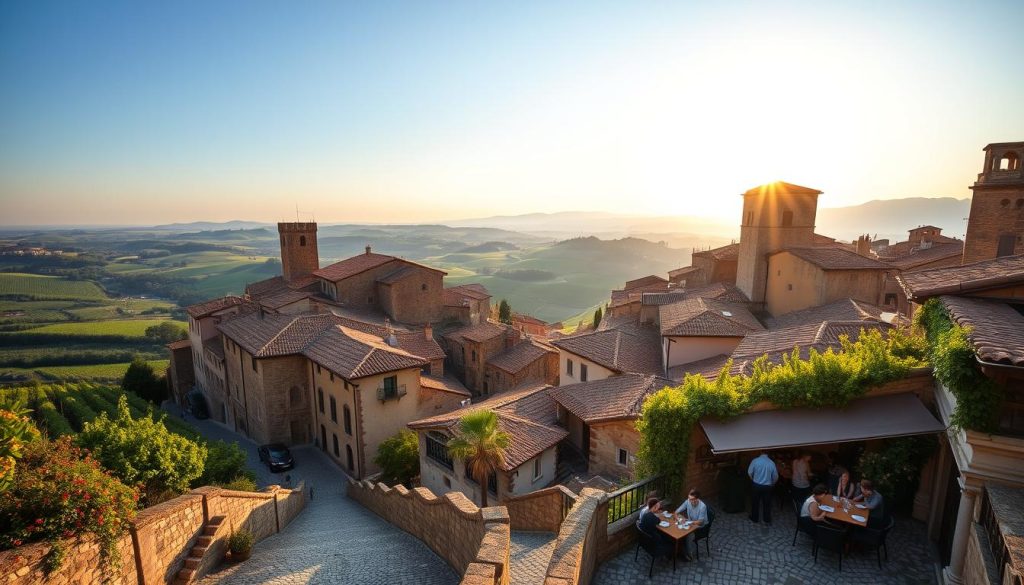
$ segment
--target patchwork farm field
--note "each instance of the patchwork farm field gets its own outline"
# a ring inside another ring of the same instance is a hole
[[[107,296],[101,288],[94,282],[82,280],[73,280],[57,277],[31,274],[11,273],[0,273],[0,297],[21,297],[34,300],[55,299],[94,301],[106,300]]]
[[[162,319],[124,319],[119,320],[72,322],[56,323],[30,329],[24,331],[25,334],[35,334],[39,333],[71,335],[76,336],[101,336],[114,335],[130,337],[144,337],[146,328],[166,322],[178,323],[183,332],[186,327],[184,322]]]

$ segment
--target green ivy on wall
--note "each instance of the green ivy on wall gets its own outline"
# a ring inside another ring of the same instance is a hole
[[[978,366],[974,349],[970,339],[970,328],[960,326],[952,321],[947,310],[937,298],[927,301],[915,318],[917,325],[924,330],[928,345],[929,358],[934,368],[934,375],[956,398],[957,404],[950,421],[954,427],[984,432],[993,432],[997,430],[999,409],[1003,399],[1002,388],[981,372]]]
[[[897,329],[885,335],[876,330],[862,331],[856,343],[843,338],[841,348],[837,353],[830,349],[820,353],[812,349],[806,359],[801,358],[797,349],[779,364],[772,364],[765,356],[754,361],[750,375],[730,373],[732,362],[727,363],[713,382],[699,375],[688,375],[678,387],[668,387],[646,398],[637,426],[640,436],[637,471],[642,476],[660,475],[667,480],[669,494],[676,495],[681,491],[689,454],[690,433],[698,420],[705,416],[728,418],[741,414],[759,402],[765,401],[781,408],[804,407],[841,407],[864,394],[872,387],[905,377],[911,369],[927,365],[925,361],[927,346],[923,338]]]

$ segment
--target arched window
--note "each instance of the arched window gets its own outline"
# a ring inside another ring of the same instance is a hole
[[[343,405],[343,416],[344,430],[346,434],[350,436],[352,435],[351,418],[351,412],[348,405]]]
[[[1020,160],[1019,155],[1015,152],[1006,152],[999,161],[998,170],[1007,171],[1014,171],[1020,169]]]
[[[340,456],[339,445],[338,439],[336,434],[332,434],[333,444],[333,452],[336,458]]]
[[[350,471],[354,471],[354,463],[352,450],[350,445],[346,445],[346,450],[347,466]]]
[[[301,235],[299,239],[299,245],[302,247],[306,246],[306,236],[302,235]]]

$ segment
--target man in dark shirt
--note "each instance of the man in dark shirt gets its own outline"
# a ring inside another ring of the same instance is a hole
[[[657,498],[651,497],[647,503],[647,511],[642,513],[638,526],[641,531],[650,538],[656,547],[659,555],[666,554],[670,550],[670,546],[665,535],[658,528],[660,520],[659,514],[662,510],[661,502]]]

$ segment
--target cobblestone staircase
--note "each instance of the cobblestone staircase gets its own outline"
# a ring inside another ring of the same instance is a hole
[[[222,516],[213,517],[204,528],[202,534],[191,549],[183,567],[178,573],[174,581],[174,585],[187,585],[195,581],[212,568],[216,566],[224,554],[226,546],[226,538],[222,538],[218,544],[217,539],[218,533],[226,529],[226,518]]]
[[[548,567],[553,554],[557,538],[557,534],[544,532],[534,532],[512,531],[511,535],[510,566],[509,573],[510,585],[543,585]]]

